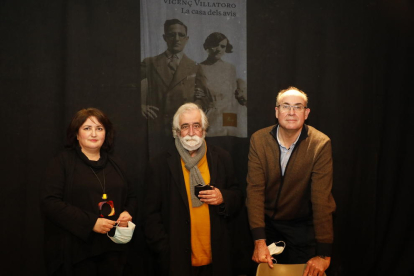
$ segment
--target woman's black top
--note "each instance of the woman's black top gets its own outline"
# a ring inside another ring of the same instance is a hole
[[[126,249],[127,245],[123,244],[117,244],[108,238],[106,234],[94,233],[93,228],[97,220],[102,214],[108,219],[116,221],[122,211],[127,211],[134,217],[136,205],[136,198],[132,188],[125,179],[125,173],[116,159],[101,150],[101,159],[97,161],[90,161],[81,151],[79,147],[75,149],[65,149],[53,160],[48,169],[43,183],[42,200],[42,209],[45,215],[45,224],[46,260],[49,274],[57,270],[61,265],[70,266],[87,258],[111,251],[121,251]],[[105,201],[113,201],[115,214],[108,217],[110,209],[108,204],[104,204],[101,212],[98,204]],[[105,189],[107,200],[101,199]]]

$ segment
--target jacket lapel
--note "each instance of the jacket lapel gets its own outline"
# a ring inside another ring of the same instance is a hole
[[[195,77],[195,76],[197,68],[197,64],[193,61],[190,59],[184,54],[177,69],[175,73],[172,81],[169,86],[169,90],[170,90],[182,81],[190,77],[196,78]]]
[[[178,152],[174,147],[169,150],[170,155],[167,160],[171,174],[172,174],[176,188],[181,196],[182,199],[184,203],[187,208],[188,211],[189,209],[188,198],[183,175],[181,163],[181,158],[178,153]]]
[[[217,162],[216,161],[218,157],[216,151],[215,153],[214,149],[211,149],[211,146],[207,145],[207,159],[210,176],[210,185],[211,185],[215,186],[217,175]]]
[[[163,53],[155,57],[154,58],[154,66],[158,74],[161,78],[165,85],[166,86],[168,87],[171,83],[173,79],[173,75],[168,67],[168,63],[167,58],[165,55],[165,53]]]

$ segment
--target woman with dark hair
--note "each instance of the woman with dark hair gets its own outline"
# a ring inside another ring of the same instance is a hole
[[[246,130],[246,135],[242,134],[240,130],[241,126],[237,124],[237,118],[238,110],[240,105],[245,105],[245,99],[238,84],[241,80],[236,80],[236,71],[235,66],[221,59],[227,53],[232,53],[233,47],[227,37],[223,34],[218,32],[214,32],[207,37],[203,45],[208,54],[208,58],[201,63],[201,70],[205,76],[206,86],[208,91],[203,91],[197,86],[195,93],[196,102],[201,105],[206,112],[210,126],[206,136],[239,136],[243,137],[247,135],[247,127]]]
[[[95,108],[81,109],[74,116],[67,130],[67,144],[66,149],[59,153],[51,163],[47,170],[42,192],[42,207],[45,217],[45,250],[48,275],[121,275],[126,261],[127,243],[131,237],[135,226],[132,222],[132,215],[135,211],[136,199],[132,188],[126,180],[124,171],[118,160],[109,154],[113,146],[114,138],[114,130],[111,122],[103,112]],[[126,233],[122,237],[121,232]]]

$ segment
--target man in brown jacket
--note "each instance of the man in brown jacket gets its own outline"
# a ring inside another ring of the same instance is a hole
[[[252,135],[250,145],[247,182],[247,204],[250,226],[255,242],[255,247],[252,259],[257,263],[266,262],[272,267],[272,260],[267,245],[282,240],[286,242],[286,247],[283,253],[277,257],[279,263],[308,263],[303,275],[316,276],[323,275],[324,271],[329,267],[331,258],[333,238],[333,231],[332,214],[335,210],[336,206],[331,192],[333,175],[331,142],[329,137],[312,127],[304,124],[310,112],[307,96],[304,92],[294,87],[290,87],[278,93],[275,110],[278,121],[277,125],[261,129]]]

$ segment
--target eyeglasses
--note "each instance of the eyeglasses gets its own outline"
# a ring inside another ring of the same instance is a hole
[[[202,127],[201,124],[197,123],[195,123],[191,125],[187,124],[183,124],[180,128],[181,133],[186,133],[190,130],[191,126],[194,132],[198,132],[202,131]]]
[[[174,33],[176,32],[173,32],[165,34],[166,38],[171,39],[173,39],[177,37],[178,34],[178,39],[180,39],[180,40],[185,38],[186,36],[186,34],[180,32]]]
[[[285,113],[283,112],[288,112],[293,108],[294,111],[297,112],[303,112],[308,107],[301,105],[293,105],[295,106],[289,105],[278,105],[277,108],[279,108],[280,112]]]

